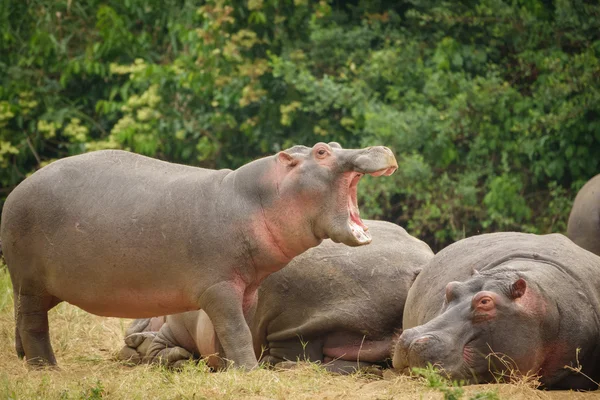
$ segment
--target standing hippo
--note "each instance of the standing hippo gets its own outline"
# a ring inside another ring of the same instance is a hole
[[[21,183],[8,197],[4,206],[0,234],[5,258],[14,286],[17,354],[33,365],[56,363],[49,339],[47,311],[63,300],[97,315],[138,318],[202,309],[209,315],[225,354],[236,366],[248,369],[257,366],[250,330],[245,320],[256,301],[256,288],[266,276],[284,267],[291,259],[327,238],[353,246],[368,244],[371,238],[359,216],[356,199],[358,182],[364,174],[389,175],[398,168],[390,149],[381,146],[357,150],[343,150],[338,143],[318,143],[312,148],[298,146],[252,162],[236,170],[210,170],[168,163],[123,151],[99,151],[62,159],[38,171]]]
[[[600,256],[600,175],[596,175],[583,186],[576,196],[568,221],[567,234],[571,240],[580,246]]]
[[[379,221],[368,221],[374,242],[367,247],[350,248],[328,240],[297,257],[284,269],[268,277],[259,288],[258,303],[255,315],[250,323],[256,354],[263,357],[261,361],[272,365],[288,360],[293,361],[300,360],[321,361],[330,371],[345,372],[388,360],[394,334],[400,327],[407,291],[421,268],[433,257],[433,253],[425,243],[407,234],[403,228],[391,223]],[[159,333],[143,332],[153,330],[164,321],[163,317],[144,320],[136,320],[127,331],[126,346],[121,350],[120,357],[124,359],[142,359],[147,362],[158,361],[169,364],[175,364],[194,355],[208,356],[220,351],[210,320],[202,310],[168,316]],[[214,367],[220,366],[217,359],[209,357],[208,364]]]
[[[438,253],[417,278],[408,295],[403,321],[404,331],[397,341],[393,354],[393,366],[398,369],[424,366],[428,363],[440,365],[451,378],[481,382],[490,381],[512,368],[517,372],[539,374],[544,387],[551,388],[589,389],[598,387],[583,374],[596,381],[599,377],[600,312],[600,257],[582,249],[561,234],[537,235],[511,232],[480,235],[459,241]],[[578,367],[583,366],[581,373],[575,373],[564,366]]]

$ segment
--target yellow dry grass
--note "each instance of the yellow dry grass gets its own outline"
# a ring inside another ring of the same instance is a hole
[[[123,333],[129,321],[115,318],[96,317],[68,304],[61,304],[50,312],[50,325],[52,342],[61,370],[32,371],[17,357],[14,348],[14,327],[12,291],[7,271],[0,266],[0,399],[240,399],[443,399],[441,391],[428,388],[424,380],[387,373],[383,379],[367,375],[338,376],[327,373],[315,365],[305,365],[295,370],[277,371],[261,369],[247,373],[233,370],[212,374],[203,365],[187,364],[182,371],[171,371],[155,366],[127,366],[113,358],[122,344]],[[465,387],[462,398],[468,399],[487,394],[491,396],[478,398],[533,399],[579,399],[600,398],[600,393],[545,392],[533,389],[530,384],[524,383],[493,385],[477,385]]]

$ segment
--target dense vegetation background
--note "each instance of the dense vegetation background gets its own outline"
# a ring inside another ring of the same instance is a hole
[[[102,148],[122,148],[167,160],[213,168],[233,168],[296,143],[310,145],[320,141],[339,141],[345,148],[385,143],[395,151],[401,168],[388,179],[364,180],[361,186],[363,216],[396,221],[437,249],[465,236],[496,230],[515,230],[541,233],[563,231],[574,195],[587,179],[600,172],[600,3],[595,0],[464,0],[460,1],[414,0],[395,1],[223,0],[1,0],[0,11],[0,198],[29,174],[57,158]]]

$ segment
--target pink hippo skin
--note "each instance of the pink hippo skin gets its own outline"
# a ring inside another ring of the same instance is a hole
[[[407,234],[403,228],[391,223],[380,221],[367,221],[374,242],[366,247],[350,248],[328,240],[297,257],[284,269],[267,277],[259,289],[257,310],[249,324],[253,335],[255,351],[263,363],[273,365],[290,365],[299,359],[322,363],[330,371],[344,373],[384,362],[389,359],[393,338],[401,324],[405,300],[410,286],[420,270],[434,255],[426,244]],[[211,323],[202,310],[168,316],[159,332],[151,332],[164,322],[164,317],[134,321],[127,331],[126,346],[120,351],[120,358],[137,362],[158,362],[175,366],[193,356],[203,356],[211,367],[218,368],[223,365],[216,355],[221,354]]]
[[[461,240],[440,251],[422,271],[409,291],[403,321],[404,331],[397,341],[393,354],[393,366],[398,369],[436,365],[453,379],[464,379],[476,383],[489,382],[507,375],[512,370],[516,375],[537,374],[545,388],[568,389],[595,389],[600,376],[599,362],[600,328],[600,258],[576,245],[561,234],[540,235],[508,232],[482,235]],[[577,367],[581,365],[581,374],[564,367]]]
[[[47,311],[63,300],[97,315],[132,318],[142,318],[201,309],[209,315],[225,355],[236,367],[250,369],[257,365],[250,330],[246,322],[255,304],[257,287],[268,275],[283,268],[291,259],[327,238],[352,246],[368,244],[371,238],[359,216],[356,201],[357,183],[364,174],[389,175],[398,168],[390,149],[380,146],[357,150],[345,150],[337,143],[318,143],[312,148],[298,146],[252,162],[236,170],[210,170],[168,163],[128,152],[112,150],[94,152],[66,158],[50,164],[23,181],[8,197],[4,205],[0,233],[5,258],[14,287],[17,354],[33,365],[56,364],[49,338]]]
[[[585,184],[578,193],[574,201],[568,222],[567,233],[568,237],[579,246],[600,256],[600,175],[596,175]]]

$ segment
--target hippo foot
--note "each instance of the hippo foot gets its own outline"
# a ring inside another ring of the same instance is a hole
[[[150,349],[149,354],[145,361],[151,363],[159,364],[167,367],[175,369],[179,369],[191,359],[193,358],[193,354],[181,347],[175,346],[171,347],[163,348],[157,351],[157,350]]]
[[[135,364],[139,364],[143,362],[148,362],[147,357],[149,353],[149,349],[157,335],[157,332],[144,332],[140,333],[135,333],[128,335],[125,339],[125,346],[121,349],[117,355],[117,359],[123,361]]]
[[[34,370],[34,371],[38,370],[51,371],[61,371],[61,369],[58,365],[50,363],[44,360],[36,359],[30,359],[32,360],[27,359],[26,362],[27,368],[30,370]]]

